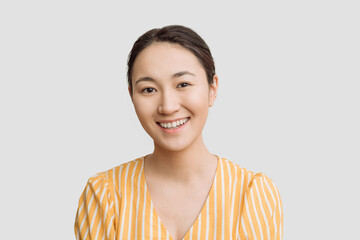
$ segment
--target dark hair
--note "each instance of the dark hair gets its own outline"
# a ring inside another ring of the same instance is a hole
[[[180,25],[170,25],[162,28],[156,28],[148,31],[138,38],[134,44],[129,54],[128,61],[128,70],[127,72],[128,84],[130,88],[130,92],[132,95],[132,72],[134,63],[139,53],[147,47],[154,42],[167,42],[181,45],[183,47],[191,51],[198,59],[204,68],[207,78],[209,85],[213,84],[213,79],[215,72],[215,68],[214,61],[212,55],[208,46],[202,38],[195,32],[191,29]]]

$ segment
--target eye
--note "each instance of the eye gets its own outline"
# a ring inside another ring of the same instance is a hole
[[[185,82],[184,83],[180,83],[178,86],[178,87],[183,88],[189,86],[190,86],[190,84]]]
[[[152,93],[156,91],[154,88],[145,88],[140,92],[148,94]]]

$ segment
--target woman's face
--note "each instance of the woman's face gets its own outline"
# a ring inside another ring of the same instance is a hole
[[[202,130],[205,124],[208,113],[208,108],[213,105],[216,97],[217,89],[217,76],[214,77],[214,83],[209,87],[205,71],[197,58],[193,53],[179,45],[170,43],[153,43],[142,51],[137,57],[134,63],[132,75],[132,83],[133,91],[132,100],[138,117],[144,129],[151,137],[154,141],[155,147],[159,147],[171,151],[180,151],[185,149],[198,141],[202,141]]]

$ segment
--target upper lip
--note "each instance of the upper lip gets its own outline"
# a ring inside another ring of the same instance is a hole
[[[190,117],[183,117],[181,118],[174,119],[168,120],[164,120],[156,121],[159,123],[167,123],[179,121],[179,120],[188,118]]]

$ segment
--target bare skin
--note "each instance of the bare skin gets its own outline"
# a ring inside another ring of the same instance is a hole
[[[144,172],[148,190],[155,209],[163,224],[174,240],[181,240],[189,230],[199,215],[207,199],[215,174],[217,166],[217,157],[212,155],[202,161],[193,162],[191,165],[198,165],[198,168],[193,167],[194,173],[190,172],[185,164],[182,165],[183,169],[170,167],[170,169],[176,169],[176,171],[168,171],[166,164],[160,163],[156,160],[152,159],[153,155],[149,155],[145,158],[144,167]],[[178,161],[165,161],[179,166]]]

